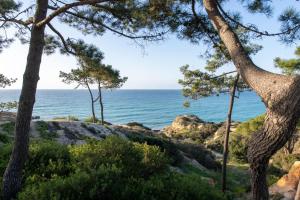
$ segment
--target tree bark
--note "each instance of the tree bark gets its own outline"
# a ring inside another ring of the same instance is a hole
[[[98,87],[99,97],[99,101],[101,113],[101,124],[104,125],[104,109],[102,97],[102,93],[101,89],[102,91],[101,85],[102,84],[98,83]]]
[[[222,190],[224,194],[225,192],[227,187],[226,186],[227,166],[228,150],[229,137],[231,124],[232,113],[235,96],[235,93],[236,91],[239,78],[239,74],[237,74],[235,79],[234,84],[232,87],[232,91],[231,91],[229,107],[228,112],[226,126],[226,131],[224,141],[223,159],[222,170]]]
[[[11,156],[7,167],[5,172],[3,176],[3,199],[8,200],[15,198],[17,193],[21,189],[22,176],[22,172],[28,153],[29,137],[30,125],[32,114],[33,107],[35,102],[35,97],[37,85],[39,78],[39,72],[43,51],[44,46],[44,42],[45,26],[37,27],[35,24],[44,19],[47,14],[47,10],[48,0],[37,0],[34,23],[32,27],[31,33],[31,37],[29,46],[29,50],[27,58],[27,62],[24,75],[23,76],[23,84],[19,100],[19,104],[17,114],[15,129],[15,133],[14,144]]]
[[[88,89],[90,95],[91,101],[92,114],[93,122],[94,124],[96,122],[96,118],[94,106],[94,101],[95,103],[94,99],[93,94],[89,86],[89,83],[87,82],[85,83]]]
[[[237,36],[223,17],[219,11],[216,0],[203,0],[204,6],[209,17],[214,26],[225,45],[236,67],[243,79],[262,99],[267,108],[267,112],[264,124],[262,130],[254,134],[249,142],[248,155],[252,177],[252,192],[254,200],[265,200],[269,198],[268,189],[266,182],[266,171],[269,159],[274,153],[284,146],[286,142],[290,139],[296,127],[296,123],[300,116],[300,76],[285,76],[268,72],[256,66],[247,54]]]

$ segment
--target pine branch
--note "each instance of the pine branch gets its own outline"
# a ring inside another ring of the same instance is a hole
[[[224,16],[228,19],[244,29],[255,33],[259,35],[257,36],[279,36],[289,34],[292,32],[296,31],[296,30],[300,29],[300,24],[297,25],[284,31],[276,33],[269,33],[266,31],[260,31],[251,27],[252,26],[247,26],[237,21],[228,15],[221,6],[218,1],[215,1],[219,9]]]
[[[66,4],[63,6],[59,8],[54,11],[43,20],[37,23],[36,26],[38,27],[43,26],[49,23],[52,19],[61,14],[64,13],[70,9],[76,7],[86,5],[92,5],[100,3],[109,2],[113,2],[116,0],[81,0],[83,1],[73,2],[75,3]]]
[[[55,33],[56,33],[61,40],[64,47],[67,53],[69,53],[76,56],[76,53],[69,49],[68,45],[62,34],[52,26],[50,22],[46,24],[48,25],[48,27]]]

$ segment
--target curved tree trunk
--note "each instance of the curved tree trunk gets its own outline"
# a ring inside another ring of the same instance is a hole
[[[266,182],[266,171],[269,159],[276,151],[283,147],[286,142],[290,139],[296,127],[296,123],[300,116],[300,76],[287,76],[275,74],[264,70],[256,66],[247,54],[238,38],[219,11],[216,0],[203,0],[206,11],[214,26],[229,52],[230,55],[236,67],[243,79],[262,99],[267,108],[267,112],[264,124],[262,130],[253,135],[249,144],[248,155],[252,176],[252,184],[253,200],[263,200],[268,199],[268,190]]]
[[[239,74],[237,74],[236,78],[233,85],[230,97],[230,100],[228,112],[226,126],[226,131],[224,139],[224,146],[223,155],[222,174],[222,190],[225,194],[226,188],[226,181],[227,167],[228,149],[229,138],[231,123],[232,113],[235,96],[235,93],[236,91],[239,78]]]
[[[95,103],[94,99],[93,94],[90,88],[88,83],[87,82],[85,83],[88,89],[90,95],[91,101],[92,114],[93,122],[94,124],[96,122],[96,118],[94,106],[94,101]]]
[[[99,97],[99,101],[101,112],[101,122],[103,126],[104,124],[104,109],[102,97],[102,90],[101,92],[102,89],[100,83],[98,83],[98,87]]]
[[[31,33],[31,37],[30,41],[29,50],[25,72],[23,76],[23,84],[20,97],[16,121],[14,145],[10,159],[7,167],[3,177],[3,196],[5,200],[9,200],[14,198],[21,187],[22,177],[22,172],[28,153],[29,133],[33,107],[34,106],[37,83],[39,79],[39,72],[40,66],[44,45],[44,34],[45,26],[38,27],[33,25]],[[40,21],[46,17],[47,11],[48,0],[37,0],[37,3],[35,17],[35,24]]]

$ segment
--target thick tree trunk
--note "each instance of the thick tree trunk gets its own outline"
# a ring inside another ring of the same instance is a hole
[[[227,166],[228,150],[229,137],[231,124],[232,113],[235,96],[235,93],[236,91],[239,78],[239,74],[237,74],[236,78],[232,87],[232,91],[231,91],[229,107],[228,112],[226,126],[226,131],[224,139],[223,159],[222,170],[222,190],[224,194],[225,192],[227,187],[226,186]]]
[[[44,45],[44,34],[45,26],[39,27],[33,25],[32,29],[28,55],[27,58],[27,62],[25,72],[23,76],[23,84],[20,97],[16,121],[14,145],[10,159],[7,167],[3,177],[3,196],[5,200],[9,200],[14,198],[21,187],[22,177],[22,172],[28,153],[29,133],[33,107],[34,106],[37,83],[39,79],[39,72],[40,66]],[[35,17],[35,24],[42,20],[46,17],[47,11],[48,0],[37,0],[37,3]]]
[[[101,92],[102,89],[100,83],[98,83],[98,87],[99,97],[99,101],[101,113],[101,122],[103,126],[104,124],[104,109],[102,97],[102,90]]]
[[[266,182],[266,171],[269,159],[274,153],[284,146],[286,142],[290,139],[296,127],[296,123],[300,116],[300,76],[288,76],[280,75],[268,72],[256,66],[249,57],[243,47],[237,36],[228,24],[219,11],[216,0],[203,0],[204,5],[210,19],[226,47],[237,69],[246,83],[261,97],[267,108],[267,112],[264,124],[262,130],[253,135],[250,141],[248,151],[248,158],[250,165],[252,176],[252,182],[253,200],[264,200],[268,199],[268,190]]]
[[[95,103],[92,91],[91,90],[88,83],[86,81],[86,85],[88,89],[90,95],[91,101],[92,114],[93,122],[94,124],[96,122],[96,118],[94,104]]]

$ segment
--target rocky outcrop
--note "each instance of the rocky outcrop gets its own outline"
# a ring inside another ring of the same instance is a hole
[[[300,161],[296,161],[293,165],[288,173],[281,178],[274,184],[269,188],[270,196],[277,199],[288,200],[294,200],[296,195],[297,190],[300,179]]]
[[[16,113],[12,112],[6,112],[2,111],[4,112],[0,112],[0,123],[13,122],[15,122],[16,118]]]
[[[215,132],[220,126],[220,124],[205,122],[196,116],[194,115],[179,115],[181,116],[177,116],[170,126],[165,127],[162,131],[164,135],[168,137],[175,138],[189,138],[194,140],[196,139],[203,140],[215,133]]]

